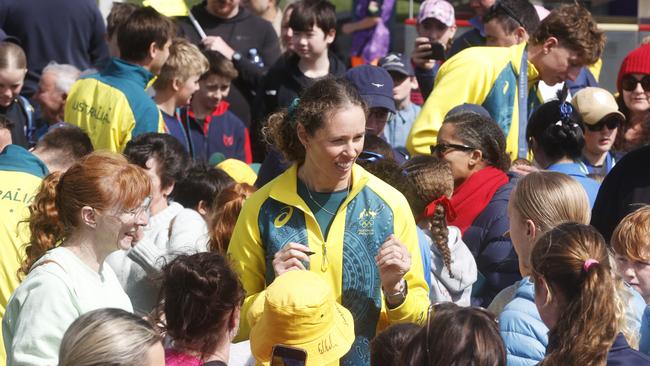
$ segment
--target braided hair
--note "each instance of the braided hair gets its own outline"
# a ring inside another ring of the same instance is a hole
[[[450,197],[453,192],[454,183],[450,165],[444,160],[435,156],[424,155],[415,157],[405,163],[402,167],[407,187],[402,190],[407,198],[415,217],[420,217],[428,204],[443,196]],[[448,244],[447,212],[444,205],[439,204],[430,218],[431,228],[434,243],[442,255],[444,264],[453,278],[450,268],[451,262],[451,253]]]

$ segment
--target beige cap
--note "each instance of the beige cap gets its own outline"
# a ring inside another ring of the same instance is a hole
[[[577,92],[573,97],[571,102],[581,116],[584,124],[594,125],[601,121],[604,118],[610,116],[620,118],[620,121],[624,121],[625,117],[619,110],[618,104],[612,94],[605,89],[594,87],[586,87]]]

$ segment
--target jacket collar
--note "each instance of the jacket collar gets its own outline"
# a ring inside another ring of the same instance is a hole
[[[128,79],[142,85],[143,89],[154,79],[155,75],[140,65],[133,64],[116,57],[113,57],[110,61],[106,68],[102,71],[101,75],[108,75]]]
[[[610,352],[625,349],[630,347],[623,334],[619,333],[616,337],[610,349]]]
[[[49,174],[49,170],[43,161],[42,161],[35,155],[18,145],[9,144],[0,153],[0,170],[7,171],[24,172],[35,176],[39,178],[44,178]]]
[[[272,182],[272,186],[270,190],[269,196],[274,199],[300,209],[305,212],[311,212],[308,206],[297,193],[297,176],[298,164],[294,163],[286,172],[280,175],[277,179]],[[352,170],[352,186],[348,196],[341,206],[344,207],[365,187],[369,179],[368,174],[361,166],[354,164]]]
[[[523,56],[524,52],[527,52],[527,43],[523,42],[523,43],[509,47],[511,54],[511,63],[513,67],[516,74],[518,75],[520,71],[521,64],[521,60]],[[539,78],[539,72],[528,58],[527,66],[527,70],[529,85],[530,89]]]

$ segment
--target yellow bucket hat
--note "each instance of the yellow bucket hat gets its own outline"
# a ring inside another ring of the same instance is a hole
[[[221,169],[227,173],[234,180],[238,183],[246,183],[254,187],[255,182],[257,179],[257,175],[253,169],[249,165],[244,162],[240,160],[231,158],[223,161],[216,165],[217,168]]]
[[[287,272],[276,278],[272,284],[254,301],[248,314],[249,323],[252,327],[250,334],[250,342],[252,353],[258,362],[266,364],[271,360],[273,345],[282,344],[303,349],[307,352],[307,366],[320,366],[336,362],[348,352],[355,338],[352,314],[344,307],[336,302],[329,284],[319,275],[311,271],[295,270]]]

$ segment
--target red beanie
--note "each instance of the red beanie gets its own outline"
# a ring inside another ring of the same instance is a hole
[[[650,75],[650,43],[639,47],[628,54],[623,61],[618,74],[617,81],[617,89],[620,94],[621,92],[621,80],[624,75],[633,73]]]

